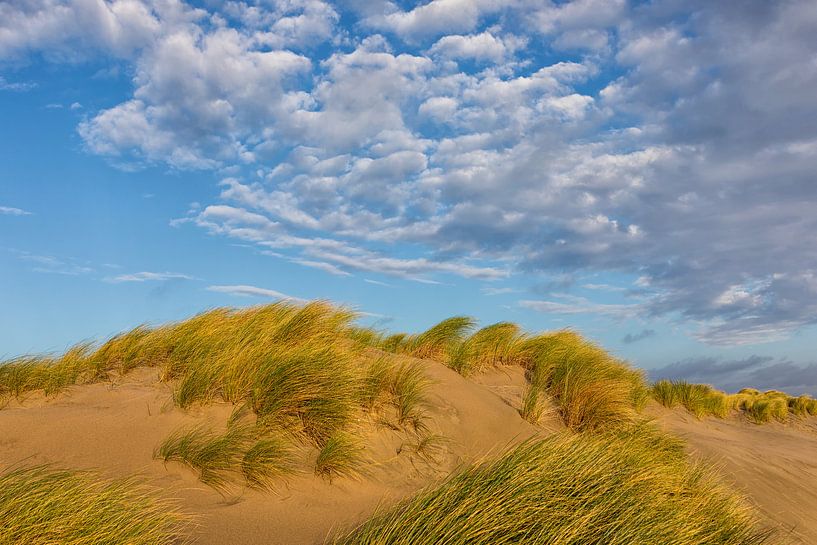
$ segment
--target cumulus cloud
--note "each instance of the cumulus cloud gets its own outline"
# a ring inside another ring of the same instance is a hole
[[[480,34],[461,36],[463,35],[453,35],[445,36],[438,40],[429,50],[431,54],[450,59],[463,59],[468,60],[500,62],[514,51],[519,44],[517,40],[512,38],[507,41],[495,36],[486,30]]]
[[[218,197],[180,221],[333,274],[367,271],[432,282],[436,274],[494,280],[508,276],[611,272],[639,280],[637,305],[551,297],[522,302],[528,308],[564,314],[595,313],[618,317],[665,317],[697,325],[696,338],[709,344],[732,345],[782,339],[817,319],[817,254],[810,242],[817,227],[814,173],[817,169],[816,85],[817,34],[812,4],[804,0],[781,3],[750,2],[738,10],[728,3],[659,1],[636,5],[596,0],[557,2],[433,0],[406,10],[391,2],[346,2],[351,10],[315,0],[267,3],[233,2],[201,9],[177,2],[125,1],[84,3],[42,0],[0,6],[0,59],[35,53],[51,58],[105,51],[133,67],[133,93],[119,103],[89,114],[78,128],[88,150],[124,162],[167,164],[174,168],[230,171]],[[345,13],[354,23],[340,28]]]
[[[0,59],[17,59],[28,53],[36,52],[54,60],[77,61],[97,51],[129,58],[151,43],[159,35],[202,18],[206,13],[202,10],[196,10],[177,0],[146,1],[130,0],[96,1],[46,0],[34,0],[23,2],[5,2],[0,5]]]
[[[432,0],[428,3],[415,7],[408,11],[392,8],[391,12],[384,14],[374,14],[364,19],[364,24],[375,29],[390,31],[408,41],[412,41],[435,36],[445,33],[469,31],[476,28],[482,17],[488,14],[495,13],[510,3],[504,0]]]

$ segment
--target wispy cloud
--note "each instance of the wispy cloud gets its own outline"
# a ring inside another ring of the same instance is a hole
[[[6,80],[3,76],[0,76],[0,91],[25,92],[33,89],[37,87],[37,84],[32,82],[10,82]]]
[[[19,208],[4,206],[0,206],[0,214],[5,215],[19,216],[32,215],[32,213],[28,211]]]
[[[636,316],[644,310],[642,305],[636,304],[605,304],[592,302],[586,298],[559,293],[558,297],[564,301],[534,300],[523,300],[518,302],[519,306],[545,313],[573,315],[571,314],[593,314],[619,318],[631,318]]]
[[[363,281],[370,284],[387,287],[392,287],[392,285],[385,282],[380,281],[366,278],[364,278]]]
[[[157,281],[161,282],[171,280],[196,280],[196,278],[186,274],[171,272],[152,272],[144,271],[130,274],[124,274],[108,278],[106,280],[113,283],[138,282],[152,282]]]
[[[621,287],[608,284],[586,283],[581,286],[582,288],[590,290],[602,291],[617,292],[623,292],[628,290],[628,288]]]
[[[330,263],[299,258],[295,258],[290,261],[301,265],[321,270],[337,276],[351,276],[351,274]]]
[[[247,297],[260,297],[289,300],[300,302],[305,302],[306,300],[301,298],[292,296],[275,290],[249,285],[212,285],[205,288],[209,291]]]
[[[19,260],[33,264],[32,272],[72,276],[77,276],[91,273],[95,270],[86,264],[81,263],[74,259],[62,258],[58,258],[54,256],[34,254],[26,251],[14,250],[10,250]]]
[[[480,289],[482,293],[488,296],[493,296],[517,293],[521,290],[515,288],[507,287],[484,287]]]

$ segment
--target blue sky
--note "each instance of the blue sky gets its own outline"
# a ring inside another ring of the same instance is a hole
[[[452,314],[470,314],[485,323],[511,319],[532,330],[574,327],[655,376],[682,377],[730,388],[745,386],[817,392],[817,237],[817,62],[817,5],[809,1],[731,3],[507,0],[196,2],[169,0],[31,0],[0,3],[0,355],[59,350],[81,339],[100,339],[140,323],[179,319],[210,307],[257,304],[279,298],[327,298],[359,309],[362,322],[396,330],[418,330]]]

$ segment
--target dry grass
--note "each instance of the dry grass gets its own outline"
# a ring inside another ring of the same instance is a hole
[[[533,335],[524,334],[517,325],[505,322],[489,326],[467,335],[473,327],[473,320],[462,317],[453,317],[418,335],[397,335],[383,338],[378,345],[382,349],[422,357],[430,357],[445,363],[463,375],[482,372],[489,368],[504,365],[517,365],[526,368],[530,386],[523,397],[522,416],[532,422],[537,422],[548,407],[554,407],[567,426],[575,430],[585,430],[628,424],[645,404],[649,396],[642,374],[574,332],[570,331]]]
[[[230,483],[241,472],[243,459],[254,439],[253,429],[241,424],[233,424],[224,432],[219,432],[202,425],[173,433],[161,444],[154,454],[154,458],[159,458],[166,462],[173,461],[185,464],[199,472],[199,480],[224,494]]]
[[[463,341],[451,355],[448,365],[464,376],[482,372],[492,367],[512,364],[517,361],[520,345],[524,341],[519,326],[513,323],[501,322],[480,329]]]
[[[0,545],[95,545],[102,544],[163,545],[186,542],[184,536],[191,519],[178,511],[175,505],[159,498],[131,480],[104,480],[90,473],[66,471],[41,466],[12,470],[0,475]]]
[[[704,384],[694,384],[683,381],[660,380],[653,384],[651,391],[652,397],[667,408],[672,408],[677,404],[684,406],[688,411],[700,419],[709,416],[724,418],[728,416],[734,407],[736,401],[724,393]]]
[[[123,373],[137,366],[154,366],[159,368],[161,379],[174,385],[173,398],[178,406],[184,408],[217,400],[250,407],[264,427],[282,429],[322,447],[328,439],[348,426],[359,411],[366,408],[385,391],[389,391],[401,425],[419,425],[422,418],[421,402],[426,384],[418,367],[380,363],[388,372],[381,377],[373,375],[364,351],[377,333],[352,326],[353,312],[322,302],[299,305],[282,302],[243,310],[214,309],[184,321],[152,328],[142,326],[113,338],[96,348],[89,344],[78,345],[61,356],[24,357],[0,364],[0,396],[20,396],[32,390],[43,390],[48,396],[76,382],[99,380],[112,371]],[[451,335],[469,326],[461,320],[448,320],[411,341],[417,352],[432,354],[444,349]]]
[[[440,544],[498,545],[507,544],[594,545],[671,544],[680,545],[757,545],[768,542],[768,535],[759,528],[752,514],[741,498],[725,488],[708,468],[689,463],[679,442],[642,425],[614,434],[564,434],[526,442],[498,458],[462,470],[436,486],[379,513],[348,534],[336,537],[335,545],[372,544]]]
[[[473,328],[475,323],[472,318],[461,316],[456,316],[444,320],[425,331],[416,335],[405,335],[399,334],[386,338],[384,342],[384,348],[391,348],[394,352],[406,354],[417,358],[432,359],[445,362],[463,341],[466,336]]]
[[[360,476],[360,458],[363,446],[350,434],[343,432],[339,432],[329,438],[318,454],[315,466],[315,474],[327,478],[330,482],[337,477],[356,478]]]
[[[709,415],[724,419],[734,411],[739,411],[755,424],[762,424],[774,421],[785,422],[792,416],[805,417],[817,415],[817,401],[806,395],[794,397],[780,391],[772,390],[764,392],[751,388],[745,388],[734,394],[727,394],[708,385],[688,383],[684,381],[660,380],[653,384],[651,391],[653,398],[666,407],[672,408],[677,404],[681,404],[699,419]]]

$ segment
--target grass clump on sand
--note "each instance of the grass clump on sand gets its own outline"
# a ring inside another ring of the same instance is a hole
[[[791,415],[802,417],[817,415],[817,401],[806,395],[794,397],[782,392],[774,390],[763,392],[753,388],[745,388],[734,394],[727,394],[708,385],[687,383],[683,381],[659,380],[652,385],[651,392],[653,398],[668,409],[680,404],[697,417],[713,416],[724,418],[734,411],[739,411],[751,421],[758,424],[768,423],[773,421],[786,422]]]
[[[248,487],[260,489],[273,489],[274,480],[294,471],[291,444],[282,438],[270,433],[260,433],[256,427],[240,422],[231,422],[225,432],[218,432],[201,425],[171,434],[157,449],[153,456],[166,462],[173,461],[182,463],[198,471],[200,480],[223,494],[234,480],[242,476]]]
[[[784,423],[788,417],[788,406],[785,398],[775,397],[759,396],[759,398],[754,400],[748,407],[746,411],[747,416],[754,422],[758,424],[767,423],[776,420]]]
[[[667,408],[672,408],[677,404],[684,406],[688,411],[700,419],[706,416],[714,416],[720,418],[724,418],[729,415],[733,407],[733,401],[724,393],[704,384],[695,384],[682,381],[659,380],[652,386],[651,393],[653,398]]]
[[[679,441],[643,425],[615,433],[581,434],[561,433],[542,440],[529,440],[498,458],[461,470],[436,486],[379,513],[349,533],[335,538],[334,545],[391,544],[429,545],[438,543],[480,545],[522,544],[577,545],[618,545],[671,543],[677,545],[757,545],[769,542],[767,533],[760,529],[746,503],[724,486],[708,468],[688,462]]]
[[[761,392],[752,388],[746,388],[731,396],[735,408],[742,411],[749,420],[757,424],[763,424],[775,421],[786,423],[791,415],[802,417],[817,415],[817,402],[808,396],[804,395],[797,397],[793,397],[783,392],[772,390]]]
[[[166,460],[179,460],[199,470],[202,480],[220,490],[240,472],[250,486],[265,486],[277,475],[284,452],[277,448],[276,438],[260,430],[279,432],[291,443],[305,443],[320,450],[358,421],[362,412],[375,411],[380,404],[392,407],[397,426],[417,431],[423,428],[425,390],[428,385],[422,366],[415,362],[401,363],[388,356],[375,363],[367,347],[377,334],[352,325],[355,313],[320,301],[301,305],[283,302],[238,310],[218,308],[182,321],[152,328],[141,326],[115,337],[97,347],[84,343],[59,356],[26,357],[0,363],[0,396],[20,396],[32,390],[43,390],[48,396],[71,384],[100,380],[112,373],[125,373],[138,366],[157,367],[160,379],[173,385],[174,404],[182,408],[222,401],[250,409],[255,419],[251,434],[242,426],[231,426],[223,434],[204,429],[189,430],[172,435],[159,449],[158,455]],[[445,349],[451,332],[469,327],[467,322],[452,319],[411,341],[418,353],[433,355]]]
[[[159,368],[161,380],[174,383],[174,402],[183,408],[218,400],[248,405],[264,424],[299,432],[319,447],[336,432],[345,428],[364,404],[364,388],[367,358],[363,356],[364,345],[354,339],[353,312],[322,302],[314,302],[302,305],[281,302],[242,310],[215,309],[181,322],[150,328],[142,326],[113,338],[95,349],[89,344],[78,345],[61,356],[25,357],[0,364],[0,395],[21,395],[28,391],[42,389],[47,395],[78,381],[98,380],[113,371],[124,372],[138,366],[154,366]],[[436,350],[443,344],[445,327],[422,336],[424,350]],[[412,404],[419,394],[401,396],[404,420],[416,416]],[[395,387],[385,382],[383,388]]]
[[[97,544],[162,545],[186,542],[183,537],[190,523],[189,517],[180,513],[174,505],[155,496],[130,480],[104,480],[90,473],[61,470],[41,466],[8,471],[0,475],[0,545],[24,544],[29,545],[88,545]]]
[[[315,466],[315,474],[331,480],[338,476],[352,478],[360,476],[359,463],[362,448],[355,438],[346,433],[340,432],[330,437],[318,454]]]
[[[467,334],[473,329],[475,322],[472,318],[463,316],[455,316],[442,321],[423,332],[415,335],[398,334],[386,338],[383,342],[384,349],[390,349],[394,352],[408,355],[419,358],[432,359],[445,362],[463,341]]]
[[[380,340],[375,345],[382,349],[414,356],[438,359],[465,376],[482,372],[494,366],[517,365],[526,368],[529,386],[523,400],[522,416],[535,423],[549,405],[558,412],[568,427],[578,431],[627,424],[646,402],[648,393],[642,374],[573,331],[563,331],[533,335],[523,333],[517,325],[505,322],[494,324],[468,334],[473,329],[474,321],[463,317],[455,317],[443,321],[424,332],[416,335],[397,334]]]
[[[480,329],[464,340],[450,356],[449,366],[464,376],[481,372],[489,368],[504,365],[509,365],[517,362],[521,345],[523,338],[518,325],[507,322],[501,322]]]
[[[566,425],[572,429],[582,431],[629,424],[645,402],[646,388],[642,374],[574,332],[563,331],[549,335],[543,335],[527,340],[521,349],[526,356],[531,377],[530,387],[548,395],[552,398]]]

